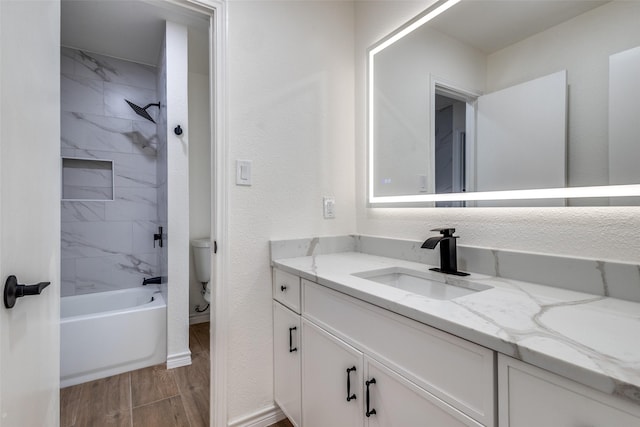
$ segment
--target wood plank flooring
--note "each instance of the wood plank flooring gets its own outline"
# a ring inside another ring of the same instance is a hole
[[[163,365],[158,365],[62,389],[60,398],[61,414],[60,427],[208,427],[210,375],[209,362],[209,322],[189,326],[189,331],[192,365],[169,370]]]
[[[169,370],[163,365],[158,365],[98,380],[61,389],[60,403],[61,414],[60,427],[208,427],[210,386],[209,322],[189,326],[189,346],[192,353],[192,365]],[[285,419],[268,427],[293,427],[289,420]]]

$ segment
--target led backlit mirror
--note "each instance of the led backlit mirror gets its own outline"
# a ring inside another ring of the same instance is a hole
[[[640,1],[526,1],[442,0],[368,50],[368,192],[370,205],[475,206],[541,206],[638,204],[640,193],[640,57]]]

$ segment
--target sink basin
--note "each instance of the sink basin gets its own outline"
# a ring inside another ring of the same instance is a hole
[[[353,274],[354,276],[369,280],[434,299],[443,300],[448,300],[471,294],[492,288],[490,286],[473,282],[461,281],[455,284],[450,284],[434,280],[431,273],[414,270],[398,267],[392,267],[383,269],[367,271]]]

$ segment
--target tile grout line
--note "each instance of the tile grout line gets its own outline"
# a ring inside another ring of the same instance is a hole
[[[155,404],[162,401],[174,398],[175,397],[182,397],[180,393],[179,393],[159,399],[149,402],[137,406],[131,408],[133,409],[137,409],[154,404]]]

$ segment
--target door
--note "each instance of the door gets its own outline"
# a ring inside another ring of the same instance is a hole
[[[302,350],[300,344],[300,335],[301,329],[300,316],[277,302],[273,301],[274,333],[274,400],[296,427],[301,426],[301,364],[300,355]]]
[[[567,74],[565,70],[556,73],[510,87],[479,97],[477,107],[476,164],[476,191],[493,191],[544,188],[563,188],[566,184],[567,88]],[[562,205],[564,200],[556,200],[554,204]],[[542,205],[549,205],[551,201],[547,200]]]
[[[363,357],[362,353],[334,336],[303,319],[302,344],[302,419],[305,427],[352,427],[363,426],[364,419],[363,408],[363,374],[362,369]]]
[[[443,427],[460,427],[469,426],[480,427],[482,425],[390,369],[372,359],[365,357],[366,380],[370,382],[374,380],[365,391],[365,402],[367,392],[369,396],[369,411],[374,413],[367,417],[367,427],[398,427],[428,425]]]
[[[60,208],[60,44],[60,6],[57,0],[38,2],[0,1],[0,279],[3,290],[8,276],[14,274],[22,285],[46,281],[52,282],[40,295],[19,298],[12,309],[0,306],[0,423],[2,427],[59,426],[59,372]]]

